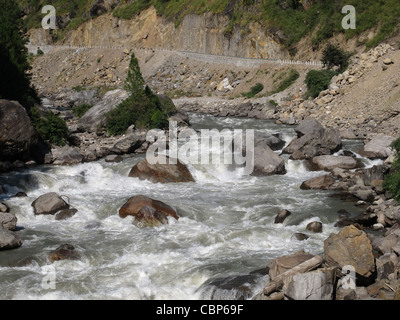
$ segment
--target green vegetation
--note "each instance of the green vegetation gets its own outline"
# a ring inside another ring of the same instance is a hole
[[[64,120],[50,111],[44,114],[46,115],[41,115],[40,110],[36,107],[30,108],[30,117],[33,125],[36,130],[42,139],[51,143],[62,146],[66,144],[69,134],[68,128]]]
[[[31,69],[28,57],[28,51],[26,47],[28,40],[23,24],[17,4],[14,0],[0,0],[0,5],[1,9],[0,14],[0,98],[19,101],[27,110],[40,100],[39,99],[36,92],[30,83],[30,76],[26,73]]]
[[[361,34],[370,29],[377,31],[375,37],[365,42],[368,48],[376,45],[380,42],[393,35],[398,31],[400,11],[398,0],[353,0],[351,4],[356,8],[357,18],[355,30],[343,30],[341,23],[345,15],[340,12],[344,6],[349,4],[347,0],[317,0],[305,10],[301,0],[266,0],[260,1],[248,0],[122,0],[114,10],[113,15],[122,19],[130,19],[145,9],[154,6],[159,14],[174,22],[175,26],[179,25],[185,15],[190,14],[199,14],[210,12],[227,16],[229,21],[224,33],[227,37],[231,36],[235,27],[240,28],[242,33],[249,32],[248,27],[251,22],[258,22],[267,30],[279,35],[279,39],[294,53],[295,46],[303,37],[312,35],[312,44],[317,48],[335,34],[344,34],[348,39]],[[55,40],[61,39],[67,30],[75,29],[82,23],[90,19],[90,10],[95,0],[37,0],[17,0],[18,4],[29,12],[25,20],[25,24],[28,28],[39,27],[44,16],[40,11],[44,4],[52,5],[56,8],[58,16],[65,16],[69,13],[69,20],[63,30],[59,30],[54,33]]]
[[[323,52],[323,56],[321,61],[325,67],[329,69],[333,69],[334,67],[338,67],[338,72],[343,72],[348,66],[349,65],[350,53],[345,52],[339,48],[331,44],[328,44],[324,50]]]
[[[85,104],[78,106],[72,108],[72,112],[75,117],[80,118],[91,108],[93,107],[93,105]]]
[[[278,78],[273,82],[280,80],[280,81],[275,87],[271,93],[269,93],[269,95],[284,91],[288,88],[298,79],[300,75],[298,71],[294,69],[291,69],[288,73],[286,72],[280,74]]]
[[[388,191],[393,198],[399,202],[400,202],[400,139],[398,139],[393,142],[392,147],[397,153],[395,160],[392,164],[391,171],[388,175],[386,175],[383,185],[384,189]]]
[[[259,83],[257,83],[257,84],[250,88],[250,91],[246,93],[242,93],[242,95],[243,97],[252,98],[264,89],[264,88],[263,84]]]
[[[331,81],[332,77],[337,74],[335,71],[331,70],[311,70],[307,73],[306,77],[305,82],[307,86],[307,91],[305,95],[305,99],[311,96],[312,98],[316,98],[319,94],[322,91],[328,89],[329,86]]]
[[[129,126],[133,124],[138,128],[156,128],[163,129],[168,127],[168,117],[176,111],[175,107],[171,100],[165,96],[158,96],[154,94],[148,86],[146,86],[139,67],[138,61],[133,53],[132,54],[128,73],[124,88],[130,93],[130,96],[114,109],[106,114],[106,126],[109,133],[113,135],[117,135],[124,134]]]

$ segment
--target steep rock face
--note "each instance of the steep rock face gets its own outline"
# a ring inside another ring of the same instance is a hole
[[[289,58],[289,53],[271,38],[259,24],[253,23],[249,25],[250,32],[244,36],[240,28],[234,29],[231,36],[224,34],[229,22],[228,17],[221,15],[209,13],[198,15],[191,14],[184,17],[180,25],[176,29],[174,23],[158,16],[155,8],[151,7],[131,20],[124,20],[113,17],[111,12],[89,21],[67,35],[65,43],[73,45],[94,45],[98,46],[111,45],[133,47],[131,46],[154,48],[161,48],[192,51],[233,56],[265,58]],[[44,38],[33,31],[31,35],[38,39]],[[36,44],[34,38],[32,42]]]

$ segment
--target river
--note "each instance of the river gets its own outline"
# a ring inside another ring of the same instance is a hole
[[[107,163],[103,160],[71,166],[41,166],[0,176],[0,183],[6,185],[10,194],[2,196],[18,219],[18,234],[24,243],[21,248],[0,252],[0,299],[208,299],[207,293],[201,285],[208,280],[220,277],[244,275],[256,269],[264,268],[273,258],[303,250],[315,254],[323,253],[323,241],[333,232],[339,231],[334,226],[338,209],[345,209],[354,215],[361,211],[353,203],[341,201],[329,191],[304,191],[299,188],[303,181],[324,173],[307,171],[302,161],[291,161],[284,155],[287,171],[285,175],[262,177],[242,176],[239,169],[233,171],[222,165],[188,165],[196,183],[157,184],[128,177],[129,170],[145,155],[129,155],[120,163]],[[176,207],[181,218],[177,221],[173,219],[166,225],[155,228],[136,228],[129,217],[125,219],[119,218],[118,211],[128,198],[138,194],[142,194]],[[288,143],[295,135],[293,127],[277,125],[272,122],[253,119],[228,118],[191,114],[191,122],[194,128],[230,128],[257,129],[264,132],[277,133]],[[56,221],[53,216],[34,216],[31,204],[37,197],[48,192],[55,192],[68,197],[71,205],[79,210],[77,214],[68,220]],[[55,289],[42,287],[48,252],[65,243],[71,244],[84,255],[80,261],[58,261],[53,264],[56,278]],[[293,214],[282,224],[274,224],[274,219],[280,209],[289,209]],[[323,232],[314,234],[306,231],[306,225],[313,220],[323,222]],[[11,267],[15,262],[25,257],[33,257],[32,264],[20,267]],[[307,233],[310,238],[304,241],[295,240],[292,235],[297,232]],[[361,142],[345,141],[344,147],[355,151]],[[268,281],[267,276],[259,277],[254,293]],[[27,192],[28,197],[9,197],[19,191]],[[367,166],[373,165],[367,159],[363,159]],[[229,294],[223,297],[229,299]]]

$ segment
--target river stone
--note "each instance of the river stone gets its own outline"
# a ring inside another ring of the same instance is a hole
[[[381,134],[379,134],[374,137],[368,142],[358,151],[361,156],[367,157],[371,159],[385,159],[391,155],[394,152],[390,146],[395,139],[394,137],[388,136]]]
[[[17,248],[21,246],[22,242],[18,235],[17,236],[15,232],[8,230],[1,225],[0,226],[0,251],[3,250],[7,250]]]
[[[285,161],[268,146],[264,145],[265,146],[254,146],[254,152],[251,150],[246,150],[247,154],[246,155],[246,159],[250,158],[254,156],[254,169],[251,175],[256,176],[267,176],[277,174],[286,174]]]
[[[148,197],[142,195],[138,195],[130,198],[119,210],[119,214],[121,218],[125,218],[129,215],[139,219],[139,223],[141,219],[145,221],[148,220],[153,220],[153,218],[164,224],[166,224],[162,222],[167,222],[167,220],[163,218],[162,214],[166,216],[171,216],[178,220],[179,218],[178,214],[176,209],[161,201],[152,199]],[[157,223],[156,220],[152,222]],[[142,211],[146,206],[147,208]]]
[[[135,225],[140,228],[149,227],[155,227],[163,225],[168,224],[168,220],[166,214],[153,208],[154,207],[147,206],[143,206],[135,216],[134,225]]]
[[[106,155],[105,162],[122,162],[123,160],[123,158],[119,155],[108,155],[107,157]]]
[[[168,183],[189,182],[193,182],[195,181],[192,175],[186,165],[177,160],[177,164],[168,164],[170,158],[167,157],[167,164],[162,164],[158,163],[154,164],[151,164],[145,159],[140,162],[133,167],[129,173],[129,177],[136,177],[142,180],[148,180],[154,183]]]
[[[5,204],[6,203],[0,202],[0,213],[2,213],[9,212],[9,207]]]
[[[313,158],[312,161],[320,170],[327,170],[327,171],[331,170],[335,168],[349,169],[353,169],[357,167],[358,164],[356,159],[352,158],[354,157],[342,156],[324,155],[322,156],[318,156]]]
[[[3,212],[1,213],[0,214],[0,226],[2,226],[6,229],[12,231],[16,230],[17,218],[14,214],[7,212]]]
[[[127,154],[131,153],[140,148],[142,144],[146,141],[146,138],[144,134],[141,134],[133,133],[119,139],[114,145],[112,150],[113,150],[120,154]]]
[[[329,190],[330,186],[334,184],[336,182],[334,178],[329,175],[323,175],[325,176],[321,176],[313,178],[303,182],[300,187],[300,189],[305,190],[316,189]]]
[[[325,268],[305,273],[298,273],[284,280],[283,291],[288,298],[295,300],[333,300],[333,295],[335,280],[335,268]]]
[[[55,220],[65,220],[70,218],[74,216],[78,211],[78,210],[74,208],[69,208],[71,209],[65,209],[58,211],[55,215]]]
[[[270,268],[269,272],[269,275],[272,282],[278,275],[279,275],[306,261],[314,257],[314,256],[301,250],[295,253],[296,254],[282,256],[277,258],[272,261],[266,266]]]
[[[331,128],[324,128],[319,122],[312,118],[308,118],[300,123],[296,129],[297,135],[282,152],[284,153],[291,154],[291,159],[296,160],[312,159],[315,156],[332,154],[340,150],[342,144],[339,132],[337,129]]]
[[[343,228],[338,234],[331,234],[324,242],[324,249],[326,262],[329,266],[342,268],[345,266],[350,266],[354,267],[355,271],[359,276],[358,280],[364,284],[364,281],[369,282],[373,279],[375,271],[375,262],[371,242],[368,238],[365,232],[361,231],[352,225]]]
[[[56,165],[70,165],[82,163],[84,159],[84,157],[79,151],[74,148],[66,146],[61,148],[53,150],[53,160],[54,158],[53,164]]]
[[[323,227],[322,223],[317,221],[313,221],[313,222],[308,223],[306,227],[306,230],[316,233],[321,233],[323,228]]]
[[[56,261],[63,260],[78,260],[81,258],[81,254],[77,251],[76,252],[75,247],[69,244],[63,244],[56,249],[50,252],[48,256],[48,258],[52,264]]]
[[[0,99],[0,161],[28,160],[31,155],[32,149],[38,141],[38,137],[35,131],[28,115],[24,107],[19,102]]]
[[[297,239],[295,240],[301,241],[309,239],[309,236],[305,235],[307,234],[301,233],[296,233],[292,235],[291,240]]]
[[[32,205],[35,215],[46,214],[54,214],[59,211],[65,209],[69,209],[69,204],[64,201],[58,194],[54,192],[50,192],[39,197],[34,201],[33,201],[31,205]]]
[[[287,217],[291,215],[291,212],[289,210],[283,209],[282,209],[275,218],[274,222],[275,224],[279,223],[283,223],[283,222]]]
[[[251,274],[247,275],[232,276],[220,278],[211,279],[205,282],[201,287],[201,299],[208,300],[246,300],[252,297],[256,288],[257,288],[261,279],[263,278],[262,275],[256,274]]]

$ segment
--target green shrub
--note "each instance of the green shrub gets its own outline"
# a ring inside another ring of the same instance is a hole
[[[93,105],[85,104],[78,106],[72,108],[72,112],[75,117],[80,118],[91,108],[93,107]]]
[[[397,154],[395,160],[392,165],[391,170],[391,172],[387,175],[386,176],[383,185],[384,189],[388,191],[393,198],[399,202],[400,202],[400,139],[398,139],[393,142],[392,147],[392,148],[396,150]]]
[[[329,70],[311,70],[307,73],[306,77],[305,82],[307,86],[306,99],[310,96],[314,98],[318,96],[320,92],[325,90],[328,89],[331,80],[333,76],[337,74],[335,71]]]
[[[30,109],[30,115],[32,123],[36,130],[43,140],[47,141],[53,144],[62,146],[66,144],[69,134],[68,128],[64,120],[59,117],[59,116],[54,114],[50,111],[46,112],[44,116],[41,115],[39,110],[36,106]]]
[[[257,84],[251,87],[249,92],[245,93],[242,93],[242,96],[249,98],[252,98],[264,89],[264,88],[263,84],[259,83],[257,83]]]
[[[124,134],[129,126],[133,124],[138,128],[144,128],[148,129],[155,128],[164,129],[168,127],[168,117],[177,111],[175,106],[170,98],[166,96],[156,96],[149,87],[144,85],[144,80],[140,71],[138,61],[133,53],[132,54],[128,74],[125,83],[125,88],[131,95],[117,106],[117,107],[106,114],[106,125],[108,132],[112,135],[117,135]]]
[[[326,68],[331,69],[338,66],[338,72],[343,72],[348,66],[349,65],[350,53],[345,52],[338,47],[331,44],[328,44],[323,51],[323,55],[321,61]]]

